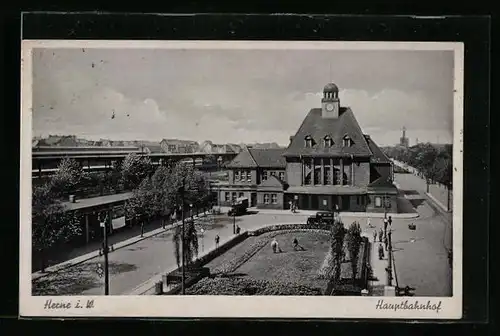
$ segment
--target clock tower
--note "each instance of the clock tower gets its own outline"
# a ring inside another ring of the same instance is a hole
[[[334,83],[330,83],[325,86],[323,91],[322,106],[322,118],[338,118],[340,111],[340,102],[338,96],[338,87]]]

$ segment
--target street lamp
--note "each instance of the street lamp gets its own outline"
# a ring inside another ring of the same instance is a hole
[[[390,226],[389,228],[389,231],[387,235],[388,237],[388,258],[387,277],[388,286],[392,286],[392,257],[393,259],[392,252],[392,242],[391,238],[392,234],[392,230]]]
[[[185,179],[184,177],[182,181],[182,185],[178,190],[178,191],[181,197],[181,212],[182,220],[181,251],[181,268],[182,272],[181,281],[182,294],[185,295],[185,245],[184,247],[185,241],[185,216],[184,201],[185,183]]]
[[[220,203],[221,196],[220,191],[220,179],[218,182],[218,194],[217,198],[218,204],[218,209],[220,213],[221,204],[220,206]],[[221,170],[222,158],[220,155],[217,159],[217,165],[218,171],[220,174]]]
[[[201,232],[202,244],[202,252],[204,252],[204,230],[205,229],[201,228]]]
[[[193,213],[193,205],[192,203],[188,206],[190,206],[190,210],[191,220],[194,224]]]
[[[102,249],[104,257],[104,269],[105,295],[109,295],[109,264],[108,255],[109,251],[107,235],[108,226],[110,218],[110,214],[108,213],[104,215],[101,212],[100,221],[100,225],[103,229],[103,238]]]
[[[233,207],[232,211],[233,215],[233,234],[236,234],[236,226],[235,222],[236,214],[236,203],[237,202],[233,201]]]

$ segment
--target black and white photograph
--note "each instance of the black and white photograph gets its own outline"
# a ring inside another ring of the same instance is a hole
[[[22,91],[20,300],[21,314],[43,316],[146,316],[261,317],[460,318],[462,309],[462,211],[463,45],[459,43],[370,42],[62,41],[23,41]]]

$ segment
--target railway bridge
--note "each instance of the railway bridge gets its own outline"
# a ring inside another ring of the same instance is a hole
[[[57,169],[61,161],[65,158],[70,158],[80,163],[86,171],[107,170],[119,165],[124,160],[126,156],[132,153],[141,156],[148,156],[154,165],[169,165],[181,161],[185,162],[199,168],[203,167],[208,168],[211,166],[215,167],[223,165],[231,161],[238,153],[206,153],[202,152],[186,153],[166,153],[162,152],[154,153],[149,152],[133,147],[48,147],[38,147],[32,148],[32,177],[35,178],[53,174]],[[207,160],[210,156],[212,160]]]

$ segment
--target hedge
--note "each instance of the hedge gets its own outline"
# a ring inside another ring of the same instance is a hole
[[[275,281],[259,280],[243,277],[219,277],[215,278],[205,278],[185,290],[187,295],[243,295],[247,296],[260,295],[268,295],[307,296],[318,296],[322,295],[322,290],[295,283]]]

